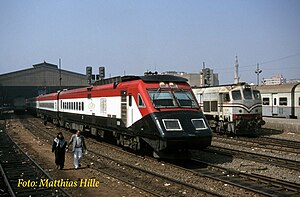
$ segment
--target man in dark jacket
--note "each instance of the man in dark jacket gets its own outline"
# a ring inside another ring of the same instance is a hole
[[[76,170],[79,166],[80,166],[79,161],[82,156],[83,152],[85,151],[87,154],[87,151],[84,136],[83,137],[80,133],[80,130],[79,130],[75,133],[77,134],[72,135],[70,140],[69,143],[69,148],[72,143],[72,151],[74,154],[74,166]]]

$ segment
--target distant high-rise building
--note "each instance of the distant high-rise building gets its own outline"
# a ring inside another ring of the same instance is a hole
[[[285,84],[286,82],[286,78],[284,78],[282,74],[277,74],[279,75],[275,75],[268,79],[263,79],[262,82],[264,85],[270,85]]]

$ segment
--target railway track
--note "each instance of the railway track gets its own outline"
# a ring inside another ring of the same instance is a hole
[[[250,138],[242,137],[233,138],[229,138],[226,136],[218,135],[214,135],[213,141],[216,142],[224,143],[228,143],[233,145],[237,145],[252,148],[252,147],[268,149],[275,151],[285,152],[289,154],[292,153],[296,154],[300,154],[300,142],[288,140],[271,138],[269,137]]]
[[[225,196],[219,193],[205,189],[195,184],[190,184],[165,175],[142,168],[137,165],[126,163],[105,154],[102,154],[97,151],[89,149],[89,154],[85,158],[85,162],[88,167],[96,170],[102,173],[114,178],[154,196],[174,196],[183,195],[185,191],[188,195],[214,196]],[[26,128],[36,136],[45,138],[45,141],[52,142],[52,140],[56,135],[46,129],[43,129],[33,123],[25,119],[20,119],[21,122],[25,128]],[[91,143],[97,144],[100,142],[96,142],[89,140],[89,148],[91,145]],[[126,152],[127,155],[131,153]]]
[[[299,170],[300,168],[300,162],[298,161],[287,159],[281,158],[265,155],[254,153],[249,152],[240,150],[236,150],[222,147],[216,146],[211,145],[211,146],[205,149],[204,151],[220,154],[230,156],[234,156],[239,158],[251,160],[273,165],[293,170]]]
[[[0,170],[3,177],[8,190],[9,196],[70,196],[66,191],[61,188],[57,187],[46,187],[42,184],[45,180],[52,181],[51,177],[33,160],[27,155],[21,149],[18,145],[14,143],[10,137],[6,134],[5,128],[1,127],[0,130]]]
[[[177,188],[181,188],[180,191],[184,191],[188,190],[190,195],[192,193],[187,188],[194,190],[194,192],[204,192],[200,195],[215,195],[222,196],[222,194],[205,190],[197,185],[189,184],[185,181],[181,181],[161,174],[149,171],[139,167],[139,165],[132,165],[121,161],[117,159],[112,159],[111,157],[104,154],[99,154],[99,151],[89,151],[89,157],[85,159],[88,163],[92,163],[91,167],[105,174],[142,190],[154,196],[176,195],[180,195],[180,193],[170,193],[170,188],[173,192],[177,189],[173,189],[169,186],[167,189],[164,185],[163,188],[161,183],[174,186]],[[299,187],[285,181],[275,180],[269,177],[265,177],[258,175],[242,173],[219,167],[215,170],[217,167],[207,163],[202,163],[202,165],[210,166],[206,168],[201,167],[190,171],[200,177],[204,177],[218,181],[222,181],[226,184],[235,186],[265,196],[289,195],[294,196],[299,195]],[[55,135],[47,130],[43,130],[44,136],[48,136],[52,139]],[[100,142],[91,139],[88,143],[98,144]],[[120,148],[111,145],[107,145],[111,148],[120,150]],[[34,130],[35,125],[31,123],[30,130]],[[145,179],[139,177],[148,177],[145,188]],[[109,167],[104,163],[110,163]],[[111,165],[116,167],[112,170]],[[160,184],[155,185],[155,182],[159,182]],[[41,131],[40,126],[37,130]],[[103,163],[103,160],[109,161]],[[192,162],[201,162],[195,160]],[[101,145],[106,146],[103,142]],[[123,174],[122,178],[119,174]],[[130,154],[127,151],[126,154]],[[188,170],[187,168],[182,170]]]
[[[257,174],[253,174],[245,173],[225,168],[202,161],[196,158],[195,158],[188,164],[187,168],[192,168],[192,171],[201,175],[220,180],[224,181],[225,183],[232,184],[263,195],[270,196],[299,196],[300,192],[300,185],[295,183],[279,180],[261,175]],[[201,167],[197,168],[198,165],[203,166],[203,165],[208,166],[205,168]]]

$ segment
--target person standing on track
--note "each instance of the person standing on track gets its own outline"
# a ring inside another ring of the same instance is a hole
[[[72,135],[70,140],[69,143],[69,147],[71,143],[72,145],[72,151],[74,154],[74,166],[76,170],[79,166],[80,167],[79,161],[81,158],[84,151],[87,155],[87,150],[84,137],[80,134],[80,130],[77,130],[76,134]]]
[[[52,152],[56,153],[55,154],[55,162],[57,166],[56,168],[59,169],[63,169],[64,167],[65,159],[65,155],[67,144],[67,143],[64,139],[62,132],[59,132],[53,142],[52,148]]]

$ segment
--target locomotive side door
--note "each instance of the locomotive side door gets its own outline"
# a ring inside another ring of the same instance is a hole
[[[123,124],[121,124],[122,126],[127,127],[127,90],[121,90],[120,95],[121,93],[121,119]]]
[[[278,111],[279,101],[278,94],[276,93],[272,93],[271,100],[272,98],[271,104],[272,102],[272,116],[276,116],[278,115]]]
[[[225,94],[221,93],[219,95],[219,104],[220,106],[218,111],[220,119],[223,119],[223,109],[224,95]]]

